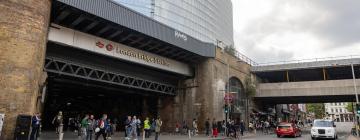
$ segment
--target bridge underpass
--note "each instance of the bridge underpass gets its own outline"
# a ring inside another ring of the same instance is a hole
[[[267,104],[283,104],[306,103],[315,103],[338,102],[354,102],[356,101],[354,89],[354,82],[353,80],[351,64],[354,66],[355,81],[356,87],[360,86],[360,58],[352,58],[350,59],[344,59],[308,62],[284,64],[266,65],[252,67],[252,71],[257,77],[258,84],[257,85],[257,92],[254,98],[255,101]],[[360,92],[359,87],[357,92]]]

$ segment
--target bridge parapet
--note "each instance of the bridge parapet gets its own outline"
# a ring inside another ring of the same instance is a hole
[[[275,63],[260,63],[259,65],[251,67],[251,71],[257,73],[255,72],[275,71],[287,70],[304,69],[318,68],[325,67],[345,66],[352,64],[356,64],[356,65],[360,64],[360,56],[352,56],[350,57],[340,57],[344,59],[341,59],[338,57],[333,57],[335,58],[339,58],[339,59],[323,59],[319,58],[315,59],[307,59],[310,60],[314,60],[312,61],[305,61],[299,60],[295,61],[286,61]]]
[[[337,80],[315,81],[293,82],[271,83],[260,83],[257,88],[257,92],[255,96],[256,97],[280,97],[303,96],[322,96],[345,95],[350,95],[354,94],[353,80],[351,79],[347,79],[343,80]],[[360,87],[360,79],[356,79],[356,85]],[[360,91],[358,87],[358,89],[358,94]]]

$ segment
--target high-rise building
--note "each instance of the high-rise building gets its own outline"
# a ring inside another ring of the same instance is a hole
[[[141,13],[154,19],[173,28],[189,35],[204,42],[216,44],[220,41],[224,45],[233,45],[233,22],[232,5],[231,0],[113,0],[116,2],[125,6],[129,7],[131,9]]]

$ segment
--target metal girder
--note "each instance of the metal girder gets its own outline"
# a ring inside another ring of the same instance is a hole
[[[94,21],[91,23],[83,29],[83,32],[87,32],[93,28],[97,25],[98,25],[99,22],[98,21]]]
[[[55,73],[60,75],[64,75],[76,77],[91,80],[108,83],[122,86],[145,90],[155,92],[161,93],[169,95],[175,95],[176,86],[165,84],[157,82],[129,76],[119,73],[107,71],[108,70],[96,68],[82,64],[78,64],[65,60],[57,58],[51,57],[46,57],[45,66],[44,70],[51,73]]]
[[[129,43],[131,44],[135,44],[143,40],[143,38],[141,37],[137,38],[139,39],[134,40],[131,42]]]
[[[82,15],[81,14],[78,18],[71,23],[70,27],[73,28],[79,24],[86,19],[86,17]]]
[[[143,44],[142,44],[136,48],[142,48],[152,43],[154,41],[150,40],[149,41]]]
[[[130,34],[132,33],[129,34],[123,38],[120,39],[119,42],[122,42],[133,36],[135,34]]]
[[[103,27],[100,31],[96,32],[96,36],[99,36],[112,28],[111,26],[107,26]]]
[[[55,22],[57,23],[61,21],[67,17],[69,14],[70,16],[70,12],[68,11],[63,11],[55,18]]]
[[[117,36],[121,34],[122,32],[123,34],[123,30],[118,29],[118,30],[108,36],[109,39],[112,39]]]

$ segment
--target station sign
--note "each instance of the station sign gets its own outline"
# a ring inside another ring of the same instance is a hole
[[[61,25],[52,24],[48,36],[48,40],[58,43],[63,44],[68,46],[85,50],[93,52],[100,54],[110,56],[119,59],[155,68],[176,73],[187,76],[192,76],[193,74],[191,69],[189,65],[172,59],[141,50],[119,43],[95,36],[77,31],[72,29],[60,26]]]

